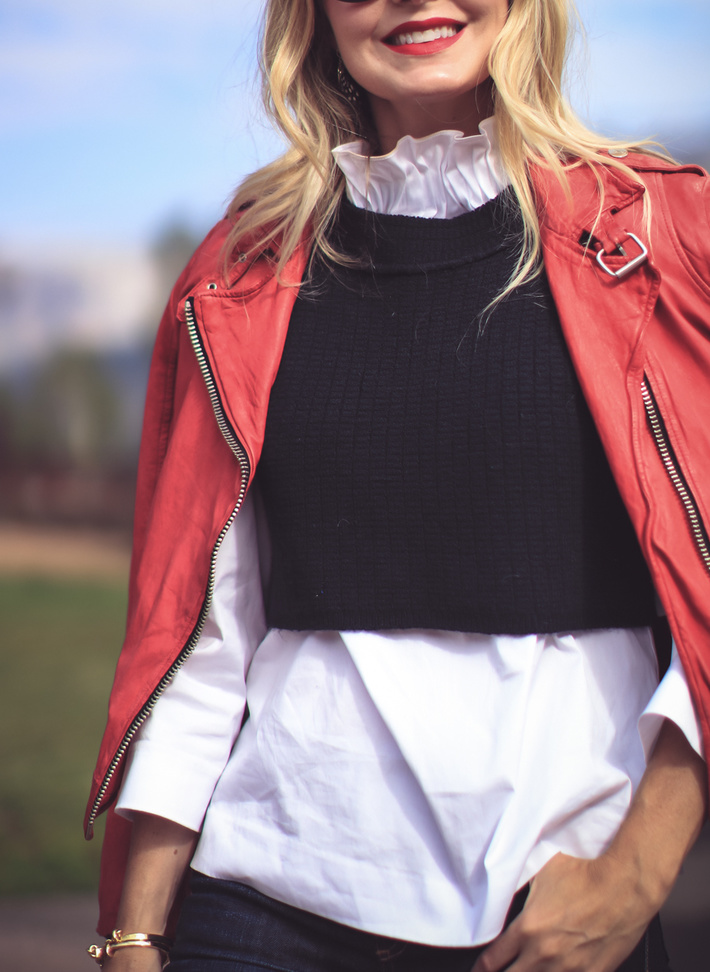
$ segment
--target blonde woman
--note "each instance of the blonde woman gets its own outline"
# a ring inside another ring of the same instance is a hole
[[[86,822],[110,807],[102,874],[100,931],[110,938],[92,954],[113,972],[155,972],[169,959],[174,972],[431,970],[553,972],[668,969],[657,914],[705,817],[710,690],[709,409],[707,181],[703,172],[595,135],[577,121],[560,95],[570,11],[561,0],[267,0],[264,36],[266,103],[290,143],[285,155],[248,179],[177,283],[158,336],[147,402],[138,489],[129,619]],[[660,613],[674,636],[660,684],[657,656],[663,657]]]

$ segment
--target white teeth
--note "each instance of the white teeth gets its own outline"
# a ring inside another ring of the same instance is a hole
[[[393,36],[392,41],[392,46],[401,46],[413,44],[418,44],[431,42],[440,39],[455,36],[458,31],[456,27],[452,25],[448,25],[437,28],[421,31],[416,31]]]

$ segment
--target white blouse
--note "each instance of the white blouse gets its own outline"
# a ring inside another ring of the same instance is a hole
[[[132,745],[117,809],[126,816],[138,810],[163,816],[201,833],[192,867],[214,877],[242,881],[281,901],[368,932],[441,946],[481,945],[500,933],[512,896],[558,851],[584,857],[596,856],[609,844],[626,812],[664,717],[676,721],[697,752],[702,753],[698,723],[677,652],[660,687],[651,636],[645,628],[520,636],[495,636],[441,631],[297,632],[265,629],[258,560],[264,545],[256,501],[248,495],[217,556],[215,595],[200,642],[165,691]],[[361,142],[338,148],[334,154],[347,179],[348,196],[356,205],[382,212],[448,218],[487,202],[508,184],[496,149],[493,119],[475,137],[447,131],[422,139],[403,138],[388,156],[368,158]],[[246,702],[250,716],[239,732]]]

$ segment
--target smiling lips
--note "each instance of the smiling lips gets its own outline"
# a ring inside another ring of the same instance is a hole
[[[393,52],[409,55],[415,55],[434,54],[449,47],[457,41],[463,29],[463,25],[453,20],[437,19],[407,22],[397,27],[383,42]]]

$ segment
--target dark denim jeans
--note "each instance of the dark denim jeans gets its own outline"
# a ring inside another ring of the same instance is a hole
[[[278,902],[243,884],[213,879],[193,872],[190,881],[190,894],[184,904],[169,968],[170,972],[358,972],[468,972],[483,948],[441,948],[387,938],[357,930]],[[657,918],[644,939],[617,972],[670,972]],[[526,890],[516,895],[507,920],[512,921],[522,908],[526,895]]]

